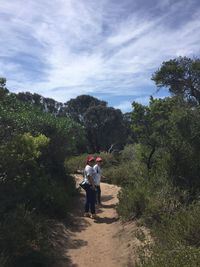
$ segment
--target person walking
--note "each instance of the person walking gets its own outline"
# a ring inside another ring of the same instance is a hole
[[[93,167],[95,163],[95,160],[93,156],[88,156],[86,161],[86,165],[84,171],[84,178],[86,185],[86,190],[85,188],[86,194],[85,211],[84,216],[93,218],[94,220],[96,217],[95,207],[96,195],[96,189],[94,179],[95,173]],[[89,211],[91,212],[91,217],[89,212]]]
[[[96,166],[95,164],[93,168],[95,173],[95,177],[94,181],[95,179],[96,193],[96,201],[97,205],[101,206],[101,189],[100,184],[102,175],[102,171],[101,169],[102,163],[103,161],[101,157],[97,157],[96,160]]]

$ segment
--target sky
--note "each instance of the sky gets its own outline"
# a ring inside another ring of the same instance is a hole
[[[194,0],[54,0],[0,0],[0,77],[7,78],[7,88],[12,92],[28,91],[52,98],[63,103],[82,94],[88,94],[108,102],[109,106],[119,108],[124,112],[131,111],[131,102],[136,101],[145,105],[149,103],[149,95],[162,98],[168,95],[168,89],[163,89],[158,92],[154,83],[151,79],[152,74],[161,66],[162,62],[179,56],[198,57],[200,53],[200,0]]]

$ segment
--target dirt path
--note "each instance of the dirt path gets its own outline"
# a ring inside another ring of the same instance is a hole
[[[81,199],[77,199],[78,203],[75,213],[72,214],[73,222],[68,233],[68,243],[65,254],[69,261],[68,265],[63,265],[63,267],[106,267],[129,267],[133,266],[135,246],[136,248],[140,242],[135,236],[136,225],[134,223],[125,225],[122,225],[119,220],[115,208],[118,201],[117,196],[119,189],[117,186],[104,183],[101,184],[102,196],[102,207],[97,210],[98,217],[97,221],[90,218],[83,217],[84,195],[83,190]],[[76,179],[80,179],[80,176],[76,176]]]

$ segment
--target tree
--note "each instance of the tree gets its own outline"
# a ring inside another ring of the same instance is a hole
[[[0,99],[4,97],[5,95],[9,93],[9,91],[6,87],[6,78],[0,77]]]
[[[131,128],[132,127],[134,138],[140,143],[146,146],[147,150],[144,154],[144,160],[147,165],[147,169],[151,169],[153,162],[153,157],[156,150],[166,145],[170,128],[169,119],[173,110],[177,104],[177,99],[175,98],[155,99],[151,96],[149,106],[144,106],[138,103],[133,102],[132,122]]]
[[[108,150],[113,143],[119,150],[126,141],[128,133],[127,128],[128,127],[126,122],[121,111],[110,107],[107,107],[107,103],[91,96],[87,95],[81,95],[74,99],[72,99],[65,104],[65,108],[63,109],[63,113],[82,125],[86,131],[88,143],[88,149],[91,153],[95,152],[99,152],[100,150],[104,150],[108,151]]]
[[[50,114],[58,115],[60,111],[63,106],[63,104],[54,100],[55,99],[47,98],[46,98],[36,93],[32,94],[29,92],[21,92],[16,95],[16,96],[19,100],[33,105],[39,107],[42,111],[52,113]]]
[[[127,136],[126,127],[123,119],[123,115],[120,110],[108,107],[101,105],[96,106],[92,106],[88,108],[84,115],[84,123],[91,152],[100,152],[101,150],[108,151],[108,150],[112,144],[116,144],[119,150],[125,144]]]
[[[200,104],[200,59],[192,59],[185,57],[178,57],[178,58],[164,62],[162,64],[161,68],[159,69],[153,74],[152,79],[156,84],[159,88],[164,87],[168,87],[170,92],[171,93],[180,97],[185,100],[194,104]]]
[[[69,116],[70,117],[75,121],[83,125],[84,125],[84,115],[90,107],[101,105],[102,106],[107,106],[107,103],[91,96],[87,95],[81,95],[76,98],[70,100],[64,104],[65,106],[65,108],[61,109],[61,112],[59,113],[64,113],[64,114]]]

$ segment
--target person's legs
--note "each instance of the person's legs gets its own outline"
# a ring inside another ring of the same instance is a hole
[[[90,206],[91,214],[95,215],[93,214],[95,214],[95,207],[96,195],[96,191],[91,189],[90,200]]]
[[[101,185],[97,186],[97,203],[100,204],[101,204],[101,190],[100,186]]]
[[[90,198],[90,190],[88,187],[86,190],[86,196],[85,209],[85,213],[88,213],[89,212]]]

